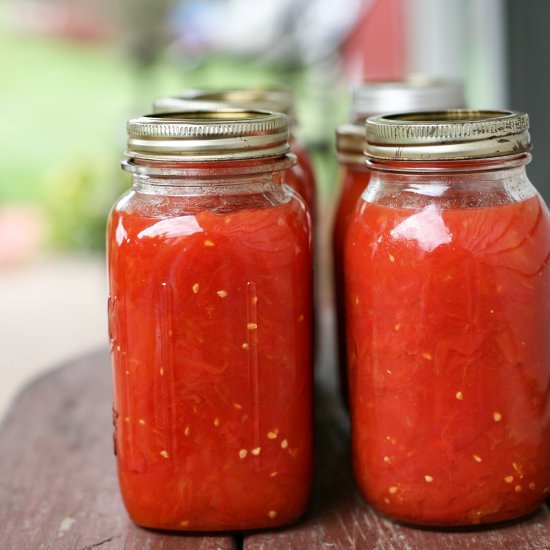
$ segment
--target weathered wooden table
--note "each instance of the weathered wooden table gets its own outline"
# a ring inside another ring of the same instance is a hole
[[[317,450],[316,483],[310,508],[301,522],[287,529],[250,534],[194,536],[154,532],[136,527],[127,517],[119,496],[112,446],[111,427],[111,378],[108,351],[100,351],[69,363],[35,381],[21,393],[0,427],[0,550],[19,550],[164,549],[300,549],[419,549],[424,550],[461,549],[550,549],[550,514],[546,506],[529,519],[496,528],[458,532],[415,529],[396,524],[381,517],[362,501],[355,488],[349,464],[347,423],[334,392],[318,385],[316,426]]]

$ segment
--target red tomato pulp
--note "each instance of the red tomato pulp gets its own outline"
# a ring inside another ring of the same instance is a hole
[[[433,204],[420,210],[408,210],[360,202],[346,239],[346,269],[350,391],[355,473],[362,492],[381,511],[400,520],[430,524],[470,524],[506,520],[524,515],[537,508],[550,491],[550,272],[550,227],[548,211],[537,196],[520,202],[498,206],[438,210]]]
[[[196,209],[179,212],[171,197],[151,202],[151,215],[131,211],[128,197],[121,199],[112,213],[109,226],[110,297],[110,324],[114,366],[116,447],[121,491],[132,520],[143,526],[179,530],[212,530],[251,529],[294,522],[304,510],[310,489],[312,473],[311,292],[311,242],[305,210],[296,198],[276,206],[267,206],[261,197],[240,197],[241,208]]]

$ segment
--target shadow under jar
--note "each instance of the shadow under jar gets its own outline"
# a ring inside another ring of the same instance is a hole
[[[365,498],[386,515],[409,523],[433,525],[467,525],[515,519],[536,510],[550,491],[550,270],[550,222],[548,209],[524,173],[530,147],[527,115],[514,112],[449,111],[374,117],[367,120],[367,152],[372,180],[358,203],[346,237],[345,250],[346,302],[353,454],[356,478]]]
[[[284,175],[294,158],[288,155],[287,118],[278,113],[227,111],[145,116],[128,122],[129,140],[124,169],[132,173],[132,189],[115,204],[108,223],[109,319],[113,363],[115,444],[121,493],[133,522],[146,527],[190,531],[244,530],[278,526],[297,521],[307,504],[312,479],[311,232],[309,216],[302,200],[285,184]]]

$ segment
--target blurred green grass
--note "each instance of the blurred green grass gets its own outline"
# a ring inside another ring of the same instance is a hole
[[[0,109],[2,165],[0,180],[0,204],[32,203],[44,208],[51,222],[52,242],[57,246],[79,248],[101,248],[103,244],[103,224],[110,205],[128,185],[128,180],[118,167],[125,145],[125,122],[129,118],[149,112],[152,101],[157,96],[173,94],[186,87],[230,87],[280,83],[304,89],[303,72],[290,74],[279,68],[221,55],[212,55],[201,63],[167,54],[147,71],[139,71],[118,45],[91,44],[20,32],[8,27],[0,12]],[[326,154],[327,135],[314,123],[304,135],[317,147],[315,157],[321,187],[328,186],[334,177],[332,154]],[[302,101],[300,107],[304,120],[317,119],[315,106]],[[329,124],[330,117],[324,116],[324,123]]]
[[[72,42],[51,38],[22,35],[0,24],[0,60],[2,71],[0,82],[0,113],[3,129],[1,146],[3,162],[0,184],[0,202],[41,202],[48,192],[45,182],[52,179],[47,175],[80,157],[90,162],[99,157],[114,159],[116,167],[125,142],[125,121],[130,117],[148,112],[155,96],[178,93],[186,80],[193,86],[237,85],[236,74],[243,83],[266,81],[270,72],[253,68],[245,70],[242,63],[213,59],[206,67],[198,68],[190,79],[185,69],[168,62],[161,62],[145,74],[140,75],[121,52],[112,47]]]
[[[3,128],[1,148],[4,161],[0,181],[0,201],[5,202],[37,202],[45,199],[47,174],[70,159],[84,155],[93,162],[94,156],[109,154],[109,150],[123,143],[123,120],[127,111],[130,92],[129,72],[120,58],[92,46],[18,35],[6,28],[0,28],[0,62],[3,70],[0,85],[0,111]]]

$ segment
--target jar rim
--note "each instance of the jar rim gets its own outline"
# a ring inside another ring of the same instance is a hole
[[[485,158],[513,155],[529,151],[531,146],[528,115],[519,111],[454,109],[443,111],[417,112],[391,114],[369,117],[366,122],[367,143],[365,153],[370,158],[400,160],[451,160]]]
[[[242,162],[223,161],[217,165],[215,169],[210,166],[211,162],[202,160],[194,162],[170,162],[148,161],[127,157],[121,161],[121,168],[125,171],[137,176],[164,178],[162,177],[174,178],[200,177],[211,178],[214,170],[219,177],[230,176],[242,176],[287,170],[297,163],[297,156],[291,152],[280,156],[263,158],[261,162],[252,163]]]
[[[365,164],[370,171],[377,172],[392,172],[402,174],[422,174],[426,175],[433,174],[449,174],[487,172],[493,172],[514,169],[528,164],[531,160],[531,154],[528,152],[523,152],[504,156],[487,157],[481,159],[477,158],[459,159],[440,159],[436,162],[433,162],[429,159],[418,160],[400,159],[384,159],[371,157],[367,157]]]

